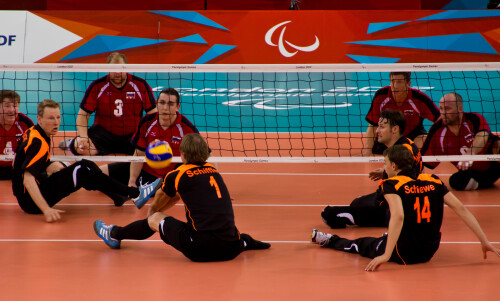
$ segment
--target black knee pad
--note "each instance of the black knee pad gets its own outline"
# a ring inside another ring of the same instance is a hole
[[[337,214],[341,212],[340,208],[338,207],[333,206],[328,206],[322,211],[321,216],[325,224],[334,229],[344,228],[346,227],[346,223],[344,219],[343,218],[339,218],[338,219]]]
[[[102,172],[98,165],[94,162],[89,160],[83,159],[80,161],[80,165],[83,169],[84,167],[88,172],[90,176],[96,176],[100,174],[102,174]]]
[[[451,187],[456,190],[473,190],[477,189],[478,184],[476,180],[470,175],[465,171],[459,171],[452,175],[449,180],[450,187]],[[474,182],[476,183],[470,183],[472,182],[470,181]]]
[[[84,159],[83,159],[76,164],[78,169],[76,172],[78,184],[78,186],[83,187],[88,190],[96,190],[98,187],[97,182],[101,181],[101,177],[103,174],[100,168],[94,162]]]

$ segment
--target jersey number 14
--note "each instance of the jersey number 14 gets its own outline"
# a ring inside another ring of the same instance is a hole
[[[419,197],[416,197],[414,208],[417,212],[417,223],[421,224],[422,220],[422,219],[426,219],[428,224],[430,222],[431,214],[430,208],[430,204],[428,196],[425,196],[424,199],[423,206],[421,206]]]

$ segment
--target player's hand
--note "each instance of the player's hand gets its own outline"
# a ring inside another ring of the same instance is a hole
[[[77,137],[75,140],[75,146],[74,144],[75,149],[80,150],[85,150],[89,149],[91,140],[89,138],[85,137]]]
[[[487,252],[490,251],[494,253],[499,256],[500,256],[500,249],[495,248],[492,244],[488,242],[489,243],[482,244],[482,246],[483,258],[486,259],[487,257]]]
[[[64,213],[65,211],[57,209],[51,208],[49,208],[43,212],[46,222],[53,222],[57,221],[61,219],[61,217],[60,213]]]
[[[461,161],[457,163],[457,167],[458,169],[463,171],[467,170],[472,167],[472,166],[474,162],[472,161]]]
[[[380,265],[389,261],[390,257],[386,257],[385,255],[381,255],[381,256],[376,257],[369,263],[365,269],[365,271],[373,271],[377,270]]]
[[[374,181],[376,181],[382,179],[384,171],[384,169],[383,168],[379,168],[374,170],[369,173],[369,178]]]

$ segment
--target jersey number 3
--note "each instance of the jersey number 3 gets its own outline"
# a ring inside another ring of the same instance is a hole
[[[116,99],[115,101],[116,109],[114,111],[114,115],[117,117],[121,117],[123,114],[123,101],[120,99]]]
[[[426,219],[428,224],[430,222],[431,214],[430,208],[430,204],[428,196],[424,196],[424,202],[422,208],[421,206],[419,197],[416,197],[414,208],[417,212],[417,223],[421,224],[422,220],[422,219]]]

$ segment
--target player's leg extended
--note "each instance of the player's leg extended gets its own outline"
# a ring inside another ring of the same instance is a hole
[[[312,237],[312,241],[321,245],[322,247],[329,248],[350,253],[360,254],[361,256],[370,258],[374,258],[381,255],[385,252],[385,248],[387,240],[387,236],[385,235],[377,238],[373,237],[366,237],[360,238],[353,240],[342,238],[338,236],[325,233],[315,230],[313,230]]]
[[[322,218],[325,223],[332,228],[336,229],[340,228],[344,228],[348,225],[357,225],[361,227],[384,227],[388,225],[388,221],[390,217],[390,213],[386,207],[364,207],[342,206],[327,206],[321,213]]]

